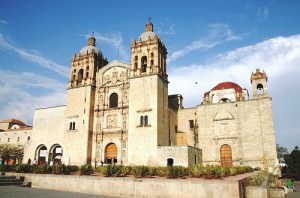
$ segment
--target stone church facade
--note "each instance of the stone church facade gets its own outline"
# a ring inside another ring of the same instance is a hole
[[[137,41],[133,41],[131,47],[131,64],[116,61],[108,62],[96,45],[96,40],[92,35],[88,40],[88,44],[72,57],[66,105],[39,109],[35,111],[32,129],[25,134],[30,133],[31,139],[24,144],[24,162],[35,159],[40,163],[60,162],[74,165],[112,163],[127,165],[178,165],[189,166],[197,163],[210,164],[218,164],[226,166],[241,165],[248,165],[254,167],[262,167],[266,166],[270,168],[277,166],[276,147],[271,104],[271,98],[268,93],[267,76],[264,71],[256,70],[251,76],[251,82],[253,86],[253,96],[251,100],[247,90],[232,82],[222,82],[204,94],[202,103],[192,108],[183,108],[181,95],[168,95],[167,54],[167,48],[155,32],[152,22],[147,22],[146,31],[141,34]],[[2,132],[0,132],[1,141],[5,139]],[[2,130],[7,133],[7,128]],[[17,131],[22,134],[22,129]]]

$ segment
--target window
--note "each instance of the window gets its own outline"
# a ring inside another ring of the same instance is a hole
[[[189,126],[190,128],[194,128],[194,120],[189,120]]]
[[[78,83],[81,83],[83,78],[83,69],[80,69],[78,73]]]
[[[264,89],[262,84],[258,84],[257,87],[257,93],[260,95],[264,94]]]
[[[144,120],[143,116],[140,116],[140,126],[143,126],[144,124]]]
[[[69,129],[70,130],[72,130],[72,122],[70,122]]]
[[[72,125],[72,130],[75,130],[75,122],[73,122]]]
[[[148,124],[148,116],[146,114],[144,117],[144,125],[147,126]]]
[[[10,142],[10,138],[8,138],[8,142]]]
[[[27,141],[30,141],[30,136],[28,136],[27,139]]]
[[[142,64],[141,72],[146,72],[147,70],[147,57],[145,56],[143,56],[141,60],[141,66]]]
[[[168,158],[167,161],[167,166],[173,166],[174,162],[174,159],[172,158]]]
[[[148,116],[146,115],[144,116],[140,116],[140,126],[149,126],[148,120]]]
[[[112,93],[110,96],[109,103],[109,108],[119,107],[118,106],[118,95],[116,93]]]
[[[20,137],[18,137],[17,140],[18,143],[20,141]]]

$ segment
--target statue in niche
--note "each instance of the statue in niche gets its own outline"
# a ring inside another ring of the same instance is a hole
[[[127,91],[124,91],[124,102],[127,102],[128,100],[128,95]]]

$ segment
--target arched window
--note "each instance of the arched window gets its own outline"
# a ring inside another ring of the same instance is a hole
[[[221,166],[230,167],[232,166],[232,151],[230,146],[226,144],[225,144],[221,146],[220,150],[220,154]]]
[[[80,69],[78,73],[78,83],[81,83],[83,78],[83,69]]]
[[[109,108],[119,107],[118,106],[118,95],[116,93],[112,93],[110,96],[109,103]]]
[[[144,117],[144,125],[147,126],[148,124],[148,116],[146,114]]]
[[[144,124],[144,117],[142,116],[140,116],[140,126],[143,126]]]
[[[30,141],[30,136],[28,136],[27,139],[27,141]]]
[[[142,64],[141,72],[146,72],[147,70],[147,57],[145,56],[143,56],[141,60],[141,66]]]
[[[73,122],[72,125],[72,130],[75,130],[75,122]]]
[[[89,76],[89,72],[86,72],[86,78],[90,77]]]
[[[257,87],[257,93],[260,95],[264,94],[264,89],[262,84],[258,84]]]

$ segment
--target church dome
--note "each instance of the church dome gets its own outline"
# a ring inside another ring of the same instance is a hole
[[[86,55],[88,52],[89,54],[92,53],[93,51],[97,54],[101,54],[101,52],[97,47],[93,46],[87,46],[83,47],[79,52],[79,55]]]
[[[230,89],[234,89],[236,93],[242,93],[242,89],[238,84],[231,82],[223,82],[219,84],[214,87],[211,91],[216,90]]]
[[[159,37],[158,36],[154,31],[154,28],[152,23],[150,21],[150,19],[146,25],[146,31],[141,34],[138,40],[141,40],[143,42],[147,40],[148,40],[149,36],[152,41],[155,37],[155,36]]]
[[[79,51],[79,55],[86,55],[87,53],[89,54],[93,52],[97,54],[101,54],[101,52],[96,46],[96,40],[94,36],[92,35],[88,40],[88,45],[84,47]]]
[[[139,40],[141,40],[143,42],[147,40],[148,38],[149,36],[152,41],[156,35],[157,36],[158,35],[154,32],[147,31],[149,32],[145,32],[140,35]]]

